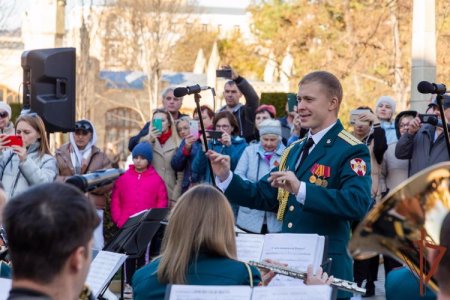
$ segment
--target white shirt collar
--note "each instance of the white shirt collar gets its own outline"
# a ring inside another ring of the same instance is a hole
[[[314,145],[317,145],[320,141],[326,134],[337,122],[338,121],[336,121],[328,127],[320,131],[315,134],[311,134],[311,130],[309,130],[308,135],[308,139],[310,136],[313,140],[314,142]]]

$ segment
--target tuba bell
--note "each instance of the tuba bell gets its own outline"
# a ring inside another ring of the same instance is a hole
[[[444,162],[432,166],[411,177],[394,189],[377,205],[373,209],[358,226],[354,232],[349,244],[349,250],[353,257],[364,257],[367,253],[376,252],[386,254],[405,264],[417,275],[422,271],[424,275],[429,273],[430,267],[428,261],[424,260],[427,256],[427,248],[421,246],[425,242],[436,245],[440,244],[439,236],[442,223],[450,209],[450,162]],[[427,284],[436,292],[439,291],[436,279],[432,276]]]

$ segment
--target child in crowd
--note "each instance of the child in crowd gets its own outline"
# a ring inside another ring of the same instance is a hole
[[[122,176],[118,178],[114,184],[111,197],[111,214],[113,222],[120,228],[125,224],[129,217],[143,210],[155,208],[164,208],[168,207],[168,196],[166,187],[162,179],[151,164],[153,154],[151,145],[147,142],[141,142],[133,148],[132,154],[133,164],[129,168]],[[136,269],[145,265],[145,252],[142,256],[135,259],[127,259],[126,264],[126,282],[129,283]],[[124,291],[129,293],[131,289],[127,283]]]
[[[157,208],[164,208],[168,206],[168,199],[166,187],[163,181],[151,164],[153,154],[151,145],[147,142],[141,142],[132,150],[133,165],[130,165],[128,170],[115,182],[112,192],[111,199],[111,211],[112,219],[116,225],[120,228],[124,225],[130,216],[146,209]]]

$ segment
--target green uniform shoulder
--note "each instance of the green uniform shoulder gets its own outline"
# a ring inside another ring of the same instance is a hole
[[[351,145],[351,146],[355,146],[363,143],[350,133],[344,129],[338,134],[338,137],[343,140],[347,143]]]

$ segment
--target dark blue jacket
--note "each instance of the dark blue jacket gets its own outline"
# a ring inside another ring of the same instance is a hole
[[[199,151],[201,151],[201,146],[200,142],[195,142],[192,146],[189,156],[184,156],[183,149],[185,145],[185,140],[183,139],[179,147],[173,157],[171,161],[171,165],[175,172],[179,172],[184,171],[183,179],[182,184],[182,193],[184,193],[189,187],[191,183],[196,183],[200,181],[200,176],[196,173],[192,173],[192,164],[194,159]]]
[[[232,136],[231,141],[232,142],[229,147],[225,146],[221,143],[215,140],[209,140],[208,145],[209,149],[222,154],[230,156],[231,162],[231,169],[233,172],[236,167],[241,156],[248,144],[242,137],[236,136]],[[198,151],[196,156],[192,164],[192,172],[200,176],[200,180],[206,182],[211,183],[211,173],[208,166],[207,158],[204,151]]]

